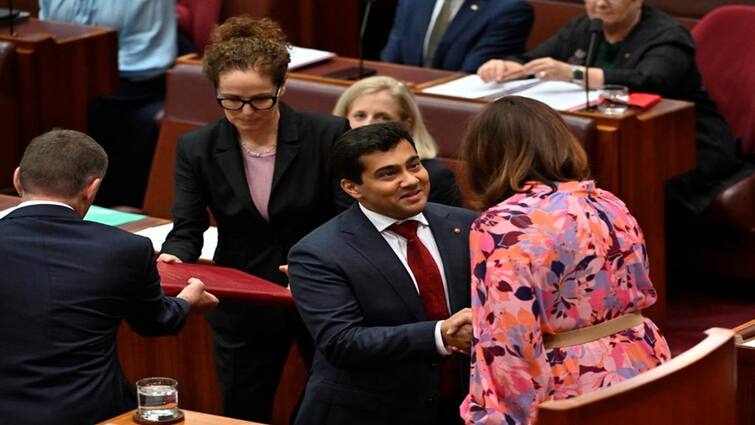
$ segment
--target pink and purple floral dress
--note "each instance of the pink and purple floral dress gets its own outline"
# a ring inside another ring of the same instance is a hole
[[[473,322],[474,330],[471,364],[470,392],[461,407],[462,416],[468,424],[528,424],[534,421],[538,404],[544,400],[569,398],[623,381],[670,359],[670,351],[665,340],[651,320],[613,335],[579,345],[549,349],[543,346],[543,334],[554,334],[585,327],[648,307],[656,301],[656,293],[649,278],[648,259],[642,232],[623,202],[610,193],[596,188],[592,181],[558,183],[556,191],[544,184],[533,183],[526,193],[517,194],[484,212],[473,224],[470,235]]]

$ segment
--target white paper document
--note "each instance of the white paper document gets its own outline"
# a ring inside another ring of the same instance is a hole
[[[327,60],[335,56],[335,53],[331,52],[314,49],[295,46],[290,46],[289,51],[291,60],[288,66],[288,70],[292,70],[303,67],[307,65]]]
[[[424,89],[422,93],[441,95],[471,99],[476,99],[485,97],[494,98],[500,97],[510,92],[519,91],[527,87],[531,86],[540,80],[518,80],[499,83],[493,82],[483,82],[478,76],[473,74],[449,82]]]
[[[173,223],[167,223],[167,224],[146,228],[135,233],[150,239],[156,252],[159,252],[168,234],[173,227]],[[212,261],[213,256],[217,245],[217,229],[215,226],[211,226],[204,232],[203,237],[204,242],[201,253],[200,258],[202,260]]]
[[[585,95],[584,88],[580,85],[568,82],[552,81],[545,81],[534,79],[518,80],[500,83],[492,82],[485,83],[476,75],[471,75],[425,89],[423,93],[442,95],[470,99],[477,99],[481,98],[496,99],[508,95],[516,95],[531,98],[543,102],[558,111],[582,109],[585,105]],[[599,96],[599,92],[592,89],[589,93],[589,100],[591,104],[597,103]]]

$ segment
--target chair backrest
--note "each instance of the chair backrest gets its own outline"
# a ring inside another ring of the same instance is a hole
[[[19,107],[18,84],[16,77],[16,48],[13,42],[0,41],[0,130],[2,134],[0,146],[0,190],[12,187],[12,172],[18,164],[22,153],[19,124],[20,118],[18,114]]]
[[[164,105],[164,114],[148,180],[143,207],[144,212],[151,216],[171,219],[170,209],[172,204],[176,145],[180,135],[220,118],[224,114],[215,101],[215,93],[211,83],[201,75],[201,68],[194,65],[178,64],[167,73],[166,99]]]
[[[663,365],[610,387],[569,399],[543,402],[538,408],[538,425],[608,424],[614,425],[699,424],[734,425],[736,421],[736,397],[737,383],[734,332],[728,329],[712,328],[706,331],[706,339]]]
[[[286,90],[281,99],[295,109],[302,111],[315,112],[326,114],[330,114],[340,96],[348,88],[345,86],[326,84],[320,82],[303,79],[293,78],[289,78],[286,83]]]
[[[202,54],[209,40],[211,30],[219,23],[220,13],[223,1],[221,0],[178,0],[176,7],[179,29],[190,38],[194,45],[200,55]]]
[[[746,154],[755,155],[755,89],[755,50],[752,45],[752,36],[755,25],[755,6],[731,5],[718,8],[705,15],[692,32],[697,46],[697,62],[706,88],[735,135],[742,140],[742,151]]]

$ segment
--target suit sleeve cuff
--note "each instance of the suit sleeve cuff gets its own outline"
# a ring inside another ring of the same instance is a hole
[[[446,347],[443,340],[441,333],[441,327],[442,321],[438,321],[436,324],[434,333],[436,349],[439,354],[445,356],[452,354]]]

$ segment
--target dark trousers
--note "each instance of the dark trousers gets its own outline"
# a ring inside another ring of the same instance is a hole
[[[306,365],[310,368],[313,351],[312,341],[295,309],[276,306],[257,306],[245,303],[223,302],[207,316],[213,332],[214,353],[217,371],[223,399],[224,415],[229,417],[266,423],[270,423],[275,393],[292,341],[296,341]]]
[[[165,77],[161,76],[150,80],[134,82],[122,79],[119,87],[113,94],[96,98],[88,103],[88,132],[105,150],[109,158],[109,164],[106,176],[98,193],[95,204],[105,206],[123,205],[141,208],[160,126],[156,119],[162,107],[165,95]]]

